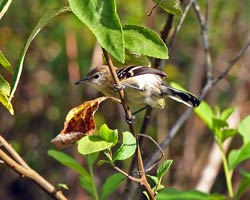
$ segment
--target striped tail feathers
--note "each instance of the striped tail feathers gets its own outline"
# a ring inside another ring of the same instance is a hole
[[[200,101],[192,94],[191,93],[179,90],[165,85],[162,85],[161,88],[161,95],[164,96],[166,96],[165,95],[174,100],[178,102],[180,102],[190,107],[198,107],[200,103]]]

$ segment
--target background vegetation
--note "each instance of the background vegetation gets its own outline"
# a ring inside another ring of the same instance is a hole
[[[53,184],[64,183],[70,188],[63,193],[70,199],[87,198],[87,194],[80,186],[77,174],[48,156],[47,151],[54,148],[50,141],[61,131],[68,110],[86,100],[92,99],[101,95],[86,86],[80,87],[74,85],[75,81],[86,74],[90,67],[101,62],[100,53],[95,49],[96,43],[95,38],[87,28],[72,14],[66,14],[56,18],[45,28],[31,44],[26,57],[22,76],[13,100],[15,115],[11,116],[4,107],[0,106],[0,133],[11,143],[26,162],[34,169]],[[209,50],[212,58],[213,74],[217,75],[226,69],[229,63],[244,45],[249,37],[250,23],[250,1],[226,1],[221,0],[211,1],[199,0],[201,11],[205,14],[207,2],[209,2],[207,31],[209,39]],[[165,158],[174,160],[169,172],[163,181],[164,185],[184,190],[198,188],[203,171],[208,165],[209,156],[211,156],[214,142],[212,133],[197,116],[192,114],[165,150]],[[168,75],[168,82],[176,82],[198,96],[206,79],[204,63],[205,56],[200,34],[201,30],[194,10],[190,9],[180,30],[169,52],[169,58],[163,68]],[[66,6],[68,2],[42,0],[38,1],[25,0],[13,2],[0,22],[0,49],[15,69],[21,49],[38,20],[45,11],[52,8]],[[219,106],[222,110],[232,106],[237,109],[229,124],[236,127],[240,120],[249,114],[250,109],[250,75],[249,71],[250,55],[249,48],[225,78],[209,91],[205,99],[212,107]],[[165,24],[168,14],[158,7],[151,16],[146,16],[153,6],[152,2],[139,0],[135,1],[128,0],[126,1],[117,1],[118,11],[121,21],[130,24],[139,24],[152,28],[159,33]],[[0,199],[49,199],[49,196],[29,180],[20,176],[4,165],[0,165]],[[187,108],[169,99],[166,110],[153,110],[152,117],[149,123],[148,134],[155,138],[160,143],[176,121]],[[104,102],[96,115],[97,128],[103,123],[107,123],[111,128],[127,129],[122,110],[111,102]],[[216,179],[210,191],[227,194],[227,189],[222,166],[218,165],[213,168],[216,172]],[[95,168],[96,181],[98,185],[102,185],[104,180],[114,171],[107,165]],[[82,165],[86,165],[85,160],[77,153],[75,145],[63,151],[76,158]],[[241,147],[242,141],[241,136],[236,136],[229,144],[231,149]],[[150,144],[144,143],[145,147],[143,151],[146,159],[152,152]],[[240,179],[238,171],[233,176],[233,188],[238,187]],[[10,83],[12,78],[11,74],[2,69],[1,73]],[[170,34],[171,35],[178,23],[180,16],[175,16]],[[249,160],[238,167],[250,171]],[[125,161],[119,164],[126,170],[129,166]],[[140,122],[143,118],[143,112],[135,120]],[[182,5],[184,9],[189,1],[183,1]],[[123,190],[117,190],[118,195]]]

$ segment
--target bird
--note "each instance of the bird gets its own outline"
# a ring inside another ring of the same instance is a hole
[[[189,92],[183,91],[169,86],[163,81],[168,75],[162,71],[155,68],[144,66],[128,65],[130,66],[118,67],[120,68],[114,67],[118,78],[124,91],[124,96],[125,100],[129,105],[136,106],[143,106],[155,108],[159,108],[163,109],[165,106],[165,101],[166,97],[173,99],[178,102],[180,102],[190,107],[195,107],[199,106],[200,102],[197,97]],[[88,84],[105,95],[105,96],[119,98],[119,95],[115,86],[109,67],[106,65],[98,65],[100,66],[93,67],[84,78],[79,80],[80,81],[75,82],[76,85],[84,83]]]

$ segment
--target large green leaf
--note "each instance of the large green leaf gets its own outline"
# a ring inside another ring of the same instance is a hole
[[[166,189],[160,190],[156,197],[157,200],[225,200],[227,199],[223,196],[218,194],[211,194],[205,193],[195,190],[184,191],[180,191],[175,189],[168,188]]]
[[[84,155],[91,154],[93,153],[102,151],[109,148],[113,145],[113,142],[108,142],[106,141],[101,137],[97,135],[89,135],[84,137],[79,141],[78,142],[78,149],[79,153],[83,154]]]
[[[13,0],[2,0],[1,4],[0,5],[0,21],[1,19],[8,9],[8,8],[10,5],[12,1]]]
[[[120,20],[116,12],[116,8],[115,1],[113,0],[68,0],[73,13],[85,24],[88,26],[88,27],[96,37],[101,46],[105,49],[115,58],[120,62],[124,63],[125,59],[125,54],[124,39],[121,25]]]
[[[126,131],[124,132],[123,133],[123,140],[122,144],[117,150],[114,155],[113,160],[113,161],[118,160],[124,160],[130,157],[135,153],[136,147],[136,140],[135,138],[130,132]]]
[[[175,15],[181,15],[182,13],[182,9],[180,5],[180,1],[178,0],[154,0],[152,1],[156,3],[160,5],[159,6],[167,12],[172,14]]]
[[[250,142],[250,115],[248,116],[241,121],[238,127],[238,130],[240,134],[243,138],[243,143],[245,144],[249,142]]]
[[[113,174],[106,179],[104,185],[103,185],[100,199],[103,200],[107,199],[107,197],[111,194],[119,187],[123,180],[125,180],[126,177],[120,173],[115,173]]]
[[[134,25],[126,25],[123,29],[124,31],[125,47],[130,50],[138,53],[153,57],[164,59],[168,59],[168,50],[165,44],[162,40],[157,33],[152,30],[145,27]]]
[[[5,57],[2,52],[1,50],[0,53],[0,64],[12,74],[13,74],[13,68],[12,68],[10,63],[9,62]]]
[[[195,112],[202,120],[212,131],[213,129],[213,118],[215,117],[212,109],[205,101],[202,101],[199,106],[200,107],[198,107],[194,109]]]
[[[239,149],[237,150],[231,150],[228,157],[228,164],[231,171],[233,171],[234,168],[240,163],[248,159],[250,159],[250,142],[245,144]]]
[[[73,158],[70,156],[62,152],[54,150],[48,150],[48,155],[56,160],[62,164],[72,169],[78,173],[86,179],[90,181],[91,181],[91,179],[88,172]]]
[[[50,10],[46,11],[40,19],[35,27],[32,31],[24,45],[19,57],[19,61],[18,62],[17,67],[15,70],[13,79],[12,84],[12,88],[11,93],[9,98],[9,102],[11,101],[13,97],[19,82],[21,75],[23,67],[24,59],[26,55],[28,49],[31,43],[37,34],[54,18],[59,15],[70,12],[70,9],[67,7],[63,8],[54,10]]]
[[[219,117],[223,120],[227,120],[230,115],[235,111],[235,108],[231,108],[233,107],[229,108],[228,108],[224,110],[221,114],[221,117]]]

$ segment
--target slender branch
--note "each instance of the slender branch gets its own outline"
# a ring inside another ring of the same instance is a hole
[[[124,92],[121,84],[117,75],[111,59],[108,53],[105,49],[102,48],[103,52],[105,58],[111,73],[113,78],[114,82],[119,89],[119,94],[122,105],[126,115],[126,120],[129,127],[131,133],[135,136],[136,136],[136,132],[134,126],[132,122],[132,114],[124,98]],[[140,177],[142,181],[141,184],[143,184],[147,191],[151,199],[155,199],[155,195],[148,182],[147,181],[145,173],[144,166],[140,149],[139,145],[137,145],[137,155],[138,165],[138,169],[140,173]]]
[[[230,65],[219,75],[212,80],[212,85],[216,84],[219,81],[227,75],[228,73],[236,63],[243,55],[249,47],[250,45],[250,36],[248,40],[246,43],[243,47],[237,54],[230,62]]]
[[[222,74],[218,76],[211,81],[208,80],[204,87],[203,88],[199,97],[200,100],[202,100],[206,95],[211,88],[228,74],[228,73],[236,63],[244,54],[246,51],[250,46],[250,38],[248,41],[236,55],[231,61],[229,65],[223,73],[222,71]],[[180,117],[173,126],[170,130],[168,135],[159,146],[163,149],[167,147],[170,141],[177,133],[181,127],[186,121],[189,117],[192,112],[192,108],[188,108]],[[152,165],[159,156],[160,155],[160,151],[158,150],[156,150],[151,156],[150,158],[145,165],[145,168],[150,167],[148,166]]]
[[[27,164],[15,150],[0,134],[0,143],[14,159],[15,160],[22,166],[28,169],[30,169],[30,168]]]
[[[201,13],[200,8],[197,2],[194,0],[192,3],[194,10],[197,16],[197,18],[199,22],[201,30],[201,37],[204,51],[205,55],[205,65],[207,80],[211,80],[212,78],[212,71],[211,73],[212,65],[211,58],[209,49],[209,45],[207,31],[207,22],[204,18]],[[206,18],[208,17],[206,13]]]
[[[4,145],[2,146],[8,148],[4,148],[11,154],[9,155],[14,155],[14,158],[14,159],[8,155],[2,150],[0,150],[0,157],[6,164],[7,165],[22,176],[23,177],[27,177],[34,181],[37,185],[50,195],[52,198],[62,200],[66,200],[67,198],[63,195],[61,191],[57,191],[53,185],[52,185],[35,171],[28,166],[24,161],[21,161],[22,164],[19,164],[20,160],[22,160],[20,156],[16,153],[18,152],[13,153],[14,151],[10,145],[6,142],[4,138],[0,135],[0,144]],[[18,162],[14,160],[16,158],[18,158]]]

